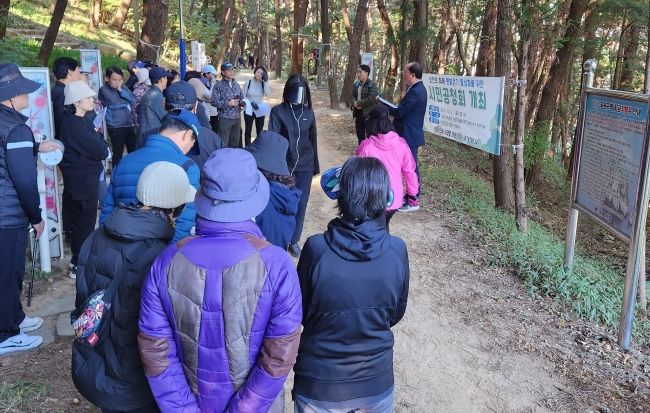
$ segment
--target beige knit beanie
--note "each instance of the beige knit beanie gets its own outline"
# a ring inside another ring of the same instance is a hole
[[[142,205],[152,207],[164,209],[172,209],[194,201],[196,190],[190,183],[187,174],[183,168],[173,163],[164,161],[160,161],[151,164],[146,167],[141,174],[138,181],[136,196]]]

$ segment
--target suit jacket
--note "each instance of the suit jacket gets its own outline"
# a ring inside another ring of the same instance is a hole
[[[390,108],[390,113],[395,119],[395,126],[397,133],[405,139],[409,146],[414,147],[418,147],[425,144],[423,127],[425,114],[427,105],[427,93],[424,84],[420,81],[411,87],[407,92],[397,108]]]

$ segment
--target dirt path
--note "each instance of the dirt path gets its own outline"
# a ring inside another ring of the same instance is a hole
[[[534,299],[527,295],[520,281],[504,270],[486,267],[483,263],[484,249],[470,239],[461,224],[463,219],[443,212],[439,199],[442,195],[425,188],[421,209],[413,213],[398,213],[391,222],[391,231],[407,241],[411,271],[410,294],[406,315],[394,330],[395,342],[396,412],[565,412],[584,411],[607,412],[647,411],[650,392],[647,383],[650,376],[650,363],[643,364],[638,354],[626,355],[616,350],[612,338],[596,326],[576,320],[565,320],[550,301]],[[28,354],[0,358],[1,390],[15,392],[8,396],[0,394],[7,403],[18,403],[0,407],[2,412],[98,412],[79,395],[72,383],[69,370],[71,338],[58,337],[54,342]],[[328,110],[326,93],[314,91],[321,170],[343,163],[354,151],[356,140],[349,111]],[[334,203],[321,192],[317,177],[313,182],[303,237],[322,232],[328,221],[335,216]],[[36,309],[54,300],[74,296],[74,283],[60,273],[47,288],[37,289]],[[272,80],[270,104],[280,103],[283,84]],[[236,78],[243,84],[251,75],[240,71]],[[46,326],[53,331],[56,319],[48,316]],[[290,395],[286,392],[287,412],[291,412]],[[284,389],[291,390],[291,377]],[[20,397],[30,400],[24,404],[19,403]]]

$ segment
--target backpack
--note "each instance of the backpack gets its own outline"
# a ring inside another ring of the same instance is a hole
[[[134,265],[138,258],[144,254],[146,250],[158,244],[159,240],[146,240],[139,244],[134,251],[130,252],[120,264],[117,272],[117,276],[111,281],[106,289],[100,289],[92,294],[76,309],[70,314],[72,327],[75,331],[76,340],[80,343],[89,345],[95,347],[106,338],[106,332],[103,326],[110,324],[110,319],[112,315],[110,310],[112,301],[121,283],[126,275]],[[93,243],[90,242],[84,245],[89,252]]]

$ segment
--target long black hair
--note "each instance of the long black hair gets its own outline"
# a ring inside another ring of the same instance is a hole
[[[358,223],[379,218],[384,214],[388,203],[390,191],[390,182],[388,173],[385,167],[377,158],[369,157],[352,157],[346,161],[341,170],[339,181],[339,188],[338,209],[342,219],[347,222]]]
[[[286,82],[283,93],[283,104],[291,105],[292,96],[296,94],[299,87],[304,87],[304,95],[305,97],[303,103],[308,106],[308,108],[312,109],[312,103],[310,90],[309,85],[306,79],[300,74],[297,73],[290,76]]]

